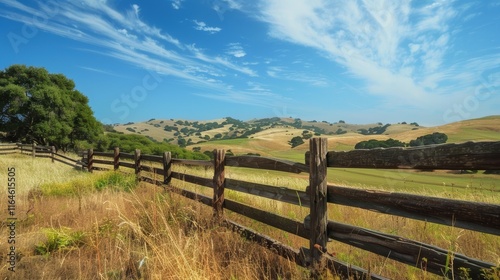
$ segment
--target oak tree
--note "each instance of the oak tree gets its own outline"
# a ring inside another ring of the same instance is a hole
[[[13,65],[0,72],[0,129],[7,141],[18,142],[26,142],[30,143],[34,141],[41,145],[52,145],[59,149],[66,150],[74,145],[76,141],[83,140],[93,142],[103,133],[101,124],[95,118],[91,109],[88,104],[88,98],[77,90],[73,81],[61,74],[50,74],[45,68],[29,67],[22,65]]]

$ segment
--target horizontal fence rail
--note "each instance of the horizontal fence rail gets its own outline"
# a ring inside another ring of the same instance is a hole
[[[278,254],[302,266],[311,268],[312,276],[319,278],[325,267],[343,278],[366,279],[386,279],[367,270],[339,261],[325,251],[328,240],[335,240],[417,268],[423,268],[434,274],[449,277],[446,273],[458,273],[465,268],[473,279],[486,279],[494,264],[475,259],[427,244],[402,237],[328,220],[327,213],[328,204],[335,204],[475,231],[500,236],[500,205],[473,202],[383,191],[358,189],[333,185],[326,182],[326,175],[329,167],[347,168],[414,169],[485,170],[500,170],[500,142],[473,142],[425,146],[414,148],[391,148],[342,152],[328,151],[326,138],[312,138],[310,142],[311,151],[306,153],[305,164],[277,159],[255,156],[226,156],[224,150],[215,150],[213,161],[178,159],[172,158],[169,152],[159,155],[142,155],[139,149],[132,153],[123,153],[117,148],[112,152],[85,151],[80,161],[55,153],[54,148],[18,144],[0,145],[0,153],[19,152],[45,157],[74,166],[80,166],[91,172],[95,170],[118,170],[122,168],[132,169],[139,180],[162,187],[170,191],[212,207],[216,218],[223,224]],[[274,186],[226,178],[226,167],[261,169],[293,173],[309,173],[309,184],[300,191],[286,186]],[[303,207],[309,208],[309,214],[304,221],[298,221],[223,197],[226,189]],[[230,211],[296,236],[309,240],[309,248],[295,249],[276,240],[224,217],[223,210]],[[190,174],[189,170],[181,172],[171,170],[172,165],[212,167],[213,178],[206,178]],[[212,189],[213,193],[211,197],[181,188],[178,181],[185,182]],[[453,268],[447,267],[450,254],[453,254]]]
[[[267,185],[255,183],[232,179],[225,179],[225,188],[237,191],[254,195],[267,198],[300,206],[309,207],[310,205],[310,200],[308,195],[306,192],[287,188],[285,187],[278,187]]]
[[[80,168],[84,163],[80,160],[74,159],[56,152],[55,146],[44,146],[33,144],[9,143],[0,143],[0,155],[16,153],[30,154],[34,157],[51,158],[52,162],[57,162],[65,164],[73,167]]]
[[[461,269],[467,268],[470,279],[481,279],[485,277],[485,273],[496,265],[475,259],[427,244],[403,238],[398,236],[386,234],[354,226],[328,221],[328,236],[333,239],[394,260],[413,266],[420,268],[424,268],[428,271],[438,275],[444,275],[449,268],[447,266],[451,253],[453,257],[453,269],[454,275],[460,275]]]
[[[465,201],[400,193],[396,193],[372,190],[364,190],[328,185],[328,202],[336,204],[361,208],[378,212],[445,225],[457,227],[496,235],[500,235],[500,206],[498,205]]]
[[[392,169],[434,169],[457,170],[495,170],[500,168],[500,142],[471,142],[473,141],[459,144],[452,143],[404,148],[399,147],[389,148],[362,149],[349,151],[329,151],[327,155],[328,167],[349,168],[369,168]],[[309,161],[307,152],[306,157],[306,165]]]
[[[295,173],[305,172],[309,172],[309,167],[304,164],[302,164],[290,161],[282,160],[275,159],[257,156],[232,156],[226,158],[225,165],[227,166],[240,167],[244,167],[258,169],[266,169],[271,170],[288,172]]]

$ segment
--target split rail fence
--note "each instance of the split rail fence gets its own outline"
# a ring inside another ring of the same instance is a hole
[[[82,168],[86,166],[84,163],[79,160],[61,154],[56,152],[56,148],[53,146],[45,146],[33,144],[9,143],[0,143],[0,155],[3,155],[17,153],[29,155],[33,157],[50,158],[54,162],[56,161],[70,166],[78,168]]]
[[[212,207],[215,215],[226,225],[282,256],[293,260],[299,265],[311,268],[314,274],[320,275],[325,267],[343,278],[368,279],[386,279],[365,269],[337,260],[324,250],[329,239],[334,240],[446,277],[466,271],[471,279],[485,279],[499,271],[498,264],[493,264],[417,241],[364,228],[328,220],[327,205],[332,204],[354,207],[382,213],[500,236],[500,205],[423,196],[410,194],[348,188],[327,183],[328,167],[347,168],[461,170],[500,170],[500,142],[468,142],[460,144],[446,144],[409,148],[395,148],[351,151],[343,152],[328,151],[326,138],[314,138],[309,141],[310,149],[305,156],[305,164],[257,156],[225,156],[224,150],[214,150],[214,161],[174,159],[168,151],[161,156],[142,155],[140,150],[130,153],[123,153],[117,148],[111,153],[88,150],[80,163],[89,171],[126,168],[132,168],[139,180],[160,186]],[[225,178],[225,167],[240,167],[297,173],[304,172],[309,173],[309,186],[304,186],[304,191]],[[310,213],[302,222],[224,198],[224,189],[246,193],[308,208]],[[293,248],[245,226],[225,218],[223,213],[226,209],[281,230],[309,240],[309,248]],[[211,179],[173,171],[171,166],[176,164],[194,166],[213,166],[214,173]],[[177,187],[173,178],[212,189],[214,196],[210,197]],[[449,267],[450,252],[453,254],[453,266]],[[150,174],[162,175],[163,180],[158,180]],[[156,163],[162,167],[155,167],[152,163]],[[113,168],[103,168],[104,164]]]

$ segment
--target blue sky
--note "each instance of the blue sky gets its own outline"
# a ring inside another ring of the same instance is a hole
[[[358,124],[378,122],[391,123],[406,121],[427,125],[435,125],[500,113],[500,0],[482,1],[394,1],[262,0],[254,1],[232,0],[168,0],[146,1],[110,0],[24,1],[0,0],[0,68],[4,69],[13,64],[23,64],[46,68],[51,73],[62,73],[75,81],[78,90],[89,97],[91,106],[97,118],[106,123],[120,123],[159,119],[209,120],[229,116],[243,120],[267,117],[296,117],[308,120],[345,121]]]

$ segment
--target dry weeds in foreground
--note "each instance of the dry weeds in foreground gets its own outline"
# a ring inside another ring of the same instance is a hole
[[[132,192],[118,191],[119,188],[106,188],[102,191],[80,192],[70,195],[53,191],[54,195],[40,195],[30,190],[40,187],[39,181],[65,188],[71,186],[81,190],[88,186],[94,186],[103,173],[90,174],[77,172],[58,164],[54,165],[50,161],[22,156],[8,160],[0,156],[0,167],[3,171],[12,164],[19,168],[20,191],[18,201],[18,255],[17,272],[13,274],[6,270],[5,253],[7,244],[0,242],[0,277],[11,279],[127,279],[221,279],[303,279],[308,277],[307,271],[261,247],[242,239],[237,235],[212,223],[210,208],[170,193],[164,193],[162,189],[148,184],[141,184]],[[500,237],[472,232],[347,207],[330,206],[329,219],[348,223],[410,238],[453,250],[500,265]],[[332,242],[327,248],[340,259],[393,279],[441,279],[443,278],[340,243]],[[228,192],[228,198],[245,201],[263,209],[279,211],[281,215],[300,220],[308,212],[291,205],[276,205],[267,200],[258,198],[249,199],[245,196]],[[303,239],[288,235],[250,220],[227,213],[228,216],[294,247],[306,246]],[[265,179],[254,174],[241,179],[255,181]],[[7,236],[5,223],[1,222],[0,236]],[[0,209],[6,209],[6,199],[0,199]],[[298,184],[294,181],[283,182],[281,178],[276,184]],[[6,213],[1,210],[0,217],[4,222]]]
[[[105,188],[102,192],[92,191],[98,184],[101,173],[94,174],[82,173],[60,164],[52,164],[49,160],[19,155],[0,157],[0,166],[3,171],[14,165],[17,171],[17,224],[16,241],[17,261],[15,273],[7,271],[6,254],[0,254],[0,278],[5,279],[301,279],[308,276],[307,271],[251,242],[246,241],[233,232],[212,223],[210,208],[183,198],[175,194],[164,193],[162,189],[146,184],[139,185],[133,192],[116,191],[120,188]],[[7,236],[7,223],[1,222],[0,235]],[[0,252],[8,252],[7,243],[0,242]],[[0,200],[0,209],[6,209],[6,200]],[[1,211],[0,218],[5,222],[7,213]],[[2,181],[6,181],[5,174],[1,174]]]
[[[0,277],[10,279],[301,279],[307,277],[307,272],[291,262],[277,256],[255,244],[244,240],[232,232],[211,222],[211,208],[185,200],[174,194],[164,193],[163,190],[150,185],[140,185],[131,193],[106,190],[85,195],[81,200],[81,209],[78,197],[70,196],[54,197],[38,196],[31,211],[27,215],[24,208],[20,208],[17,241],[18,260],[15,273],[8,272],[4,253],[0,258],[1,264]],[[6,237],[6,226],[2,224],[0,234]],[[0,252],[7,252],[7,245],[2,242]],[[18,199],[27,200],[27,194]]]

